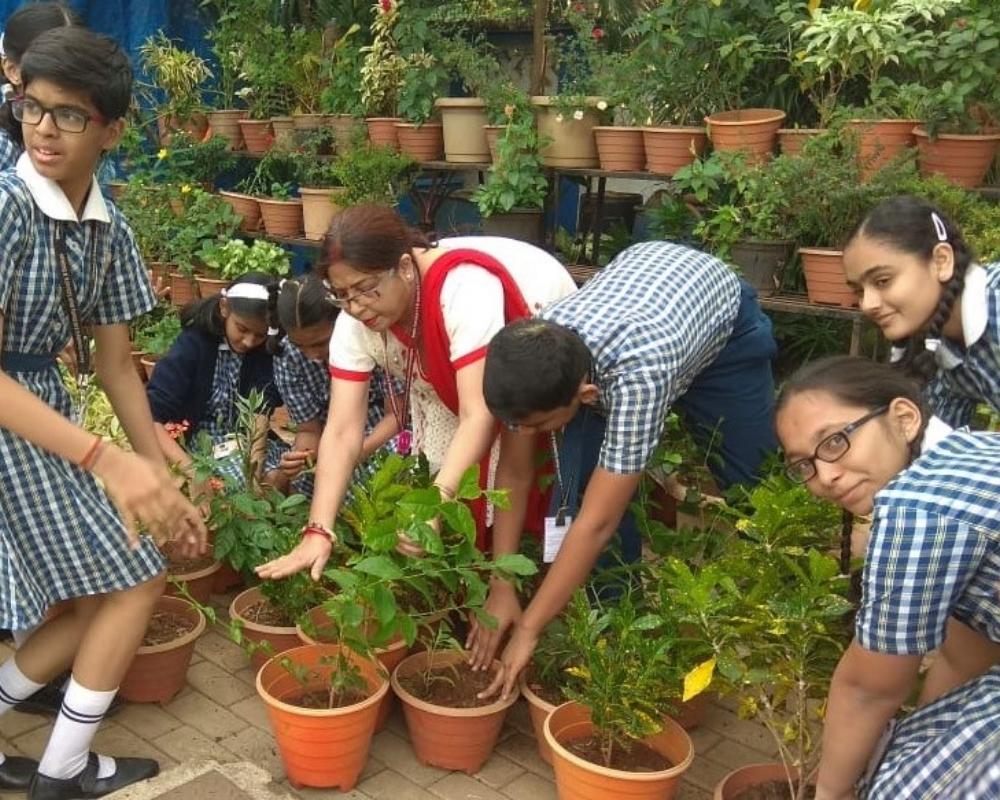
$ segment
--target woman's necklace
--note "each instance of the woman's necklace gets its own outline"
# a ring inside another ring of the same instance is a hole
[[[406,345],[403,392],[401,399],[397,399],[389,369],[388,336],[386,332],[381,333],[385,363],[383,371],[386,393],[400,432],[397,436],[397,451],[403,456],[409,455],[412,447],[412,432],[407,426],[409,412],[411,388],[419,356],[418,352],[419,348],[418,340],[421,298],[421,285],[419,269],[415,269],[416,277],[413,317],[410,333],[410,341]]]

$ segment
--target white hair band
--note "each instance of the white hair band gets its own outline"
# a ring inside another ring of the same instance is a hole
[[[270,293],[267,287],[262,285],[250,283],[238,283],[226,289],[223,289],[221,293],[223,297],[230,299],[243,299],[267,301],[270,299]]]
[[[267,336],[271,337],[274,336],[278,336],[280,333],[280,329],[276,327],[268,327],[267,332]]]
[[[938,242],[945,243],[949,241],[947,230],[941,217],[935,212],[931,212],[931,219],[934,226]]]
[[[4,44],[5,36],[5,32],[0,32],[0,57],[6,57],[6,54]]]

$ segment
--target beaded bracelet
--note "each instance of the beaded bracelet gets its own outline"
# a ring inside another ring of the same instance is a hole
[[[89,472],[95,463],[104,443],[102,436],[97,434],[92,444],[84,456],[79,463],[79,467],[85,471]]]
[[[301,535],[304,537],[310,535],[321,535],[328,539],[334,545],[337,541],[336,534],[326,526],[318,523],[308,523],[302,530]]]

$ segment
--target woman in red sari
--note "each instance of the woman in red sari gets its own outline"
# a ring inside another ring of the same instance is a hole
[[[331,531],[362,447],[369,380],[376,365],[405,386],[392,408],[400,427],[401,450],[425,454],[443,497],[453,496],[464,471],[479,463],[484,486],[489,481],[490,465],[495,464],[494,486],[515,495],[537,493],[535,475],[514,474],[506,465],[513,448],[535,447],[532,439],[502,432],[483,399],[483,361],[490,338],[509,321],[532,315],[576,289],[566,269],[550,255],[527,243],[499,237],[459,237],[434,242],[410,227],[392,209],[369,205],[347,209],[335,218],[326,237],[322,275],[331,285],[334,301],[348,313],[339,315],[330,344],[331,404],[318,455],[315,490],[309,522],[299,545],[290,554],[257,568],[261,578],[279,578],[306,569],[318,580],[336,541]],[[488,664],[505,629],[519,616],[520,608],[511,585],[495,580],[485,609],[500,623],[493,631],[475,625],[470,642],[475,667]],[[493,525],[492,548],[486,537],[486,508],[477,508],[478,545],[497,554],[516,552],[523,528],[540,529],[541,512],[535,520],[498,510]],[[512,508],[524,508],[524,503],[512,502]],[[546,508],[540,497],[536,509]]]

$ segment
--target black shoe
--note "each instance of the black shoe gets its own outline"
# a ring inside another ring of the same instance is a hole
[[[63,674],[29,697],[14,706],[14,710],[22,713],[49,716],[57,716],[61,708],[64,695],[62,688],[68,676]],[[123,702],[120,697],[116,695],[104,715],[105,719],[112,716],[121,709]]]
[[[115,758],[116,770],[111,777],[98,779],[99,763],[97,755],[91,751],[86,766],[82,773],[70,779],[53,779],[36,772],[28,788],[28,800],[87,800],[101,797],[130,785],[156,776],[159,772],[159,765],[155,760],[136,758]]]
[[[31,780],[37,771],[38,762],[31,759],[14,756],[8,756],[0,766],[0,790],[23,791],[27,789]]]

